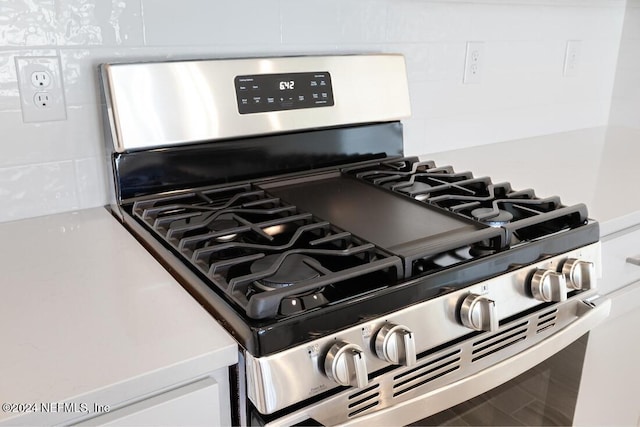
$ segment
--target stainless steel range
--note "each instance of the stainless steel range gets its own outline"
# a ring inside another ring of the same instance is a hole
[[[103,65],[101,71],[105,101],[106,140],[113,180],[113,212],[237,340],[241,363],[235,369],[238,424],[407,424],[436,413],[490,389],[531,368],[579,338],[608,314],[609,302],[598,298],[596,291],[600,254],[598,223],[589,219],[585,205],[565,206],[558,197],[539,198],[532,190],[513,190],[511,185],[403,155],[401,119],[411,114],[404,58],[398,54],[209,60]]]

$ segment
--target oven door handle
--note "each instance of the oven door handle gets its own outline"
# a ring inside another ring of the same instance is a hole
[[[525,372],[550,357],[578,339],[597,325],[607,317],[611,309],[611,298],[598,298],[590,301],[582,301],[582,306],[578,311],[579,318],[569,325],[546,339],[520,353],[466,378],[415,398],[378,411],[349,420],[343,425],[354,426],[372,426],[405,425],[416,421],[416,414],[424,414],[425,408],[429,408],[429,412],[426,416],[434,414],[470,399],[492,389]]]

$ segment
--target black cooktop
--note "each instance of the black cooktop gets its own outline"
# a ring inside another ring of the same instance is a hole
[[[597,241],[598,225],[587,220],[585,206],[564,207],[558,198],[540,199],[531,191],[514,192],[508,184],[494,185],[489,178],[477,178],[413,158],[398,158],[384,162],[370,162],[357,166],[221,186],[209,187],[141,199],[127,206],[132,216],[167,247],[236,313],[233,317],[241,319],[238,340],[255,355],[263,355],[310,340],[317,336],[424,300],[503,273],[520,266]],[[195,293],[199,292],[192,282],[184,285]],[[215,315],[220,308],[208,307]]]
[[[351,232],[401,258],[404,266],[403,276],[407,279],[452,264],[442,265],[442,255],[454,251],[464,256],[458,262],[495,252],[506,245],[506,234],[504,230],[490,226],[412,199],[402,195],[388,192],[345,174],[338,173],[316,176],[314,180],[300,183],[282,182],[265,186],[271,194],[293,203],[300,208]]]
[[[409,248],[420,246],[434,246],[431,242],[442,242],[441,252],[450,248],[448,242],[459,239],[464,235],[468,240],[470,234],[487,227],[479,223],[416,203],[409,199],[386,193],[364,183],[345,176],[336,176],[299,184],[285,185],[281,187],[269,188],[270,193],[294,204],[306,211],[310,212],[358,235],[373,243],[399,255],[405,255]]]

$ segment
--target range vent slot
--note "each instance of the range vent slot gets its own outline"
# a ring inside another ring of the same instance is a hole
[[[393,390],[393,396],[394,398],[424,385],[455,371],[460,368],[460,349],[454,351],[430,361],[408,371],[402,373],[394,377]]]
[[[374,402],[364,407],[360,408],[353,412],[348,413],[348,417],[353,417],[357,415],[359,415],[366,411],[375,407],[379,405],[379,401]]]
[[[528,321],[525,321],[497,333],[489,337],[477,341],[472,344],[474,348],[472,352],[472,363],[496,353],[527,338]]]
[[[349,402],[348,409],[353,411],[348,414],[349,418],[360,414],[379,405],[379,390],[378,392],[379,385],[376,384],[368,388],[353,394],[348,397]]]
[[[552,310],[552,311],[542,314],[538,316],[538,320],[536,333],[540,333],[549,329],[555,326],[555,322],[557,318],[557,309]]]

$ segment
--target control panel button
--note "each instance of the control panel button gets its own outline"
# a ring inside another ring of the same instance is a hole
[[[471,329],[478,331],[496,331],[499,327],[499,321],[497,312],[495,302],[481,295],[475,294],[469,294],[463,299],[460,311],[460,318],[463,325]]]
[[[362,388],[367,386],[368,382],[366,363],[362,348],[357,345],[348,343],[344,341],[340,341],[332,346],[327,354],[324,365],[326,375],[335,382],[340,385]]]
[[[568,288],[579,290],[588,290],[594,287],[592,282],[595,278],[595,268],[594,263],[573,258],[570,258],[565,261],[562,268],[562,274],[564,275],[566,282]]]
[[[567,297],[567,288],[565,278],[563,274],[551,270],[541,269],[536,269],[530,280],[530,288],[531,292],[536,299],[543,302],[558,302],[565,301]]]
[[[402,365],[409,367],[415,365],[416,361],[416,351],[414,335],[410,329],[402,325],[398,325],[390,323],[386,323],[378,332],[375,339],[375,349],[377,356],[381,359],[393,364]]]

